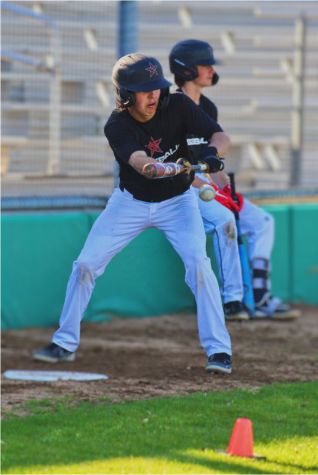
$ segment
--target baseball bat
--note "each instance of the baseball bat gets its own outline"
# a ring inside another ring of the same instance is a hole
[[[237,229],[237,239],[242,272],[243,287],[244,291],[243,302],[245,305],[249,314],[250,318],[255,318],[255,306],[250,269],[242,237],[240,225],[239,213],[236,211],[234,211]],[[236,194],[234,173],[227,173],[230,179],[232,199],[238,205],[238,199]]]
[[[189,173],[192,171],[208,171],[208,165],[204,164],[199,164],[195,165],[185,166],[181,164],[175,163],[150,163],[143,166],[142,175],[149,179],[156,179],[174,176],[181,174]],[[223,167],[220,168],[223,169],[224,167],[223,161],[222,163]]]

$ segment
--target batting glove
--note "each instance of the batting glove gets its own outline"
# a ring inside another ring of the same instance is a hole
[[[237,210],[240,211],[241,211],[242,208],[244,203],[244,198],[241,194],[236,192],[236,194],[238,202],[237,204],[239,209]],[[227,196],[232,197],[232,193],[231,186],[232,185],[228,184],[223,188],[223,191]]]
[[[218,202],[233,212],[238,212],[239,210],[239,206],[235,203],[231,197],[226,194],[215,185],[214,184],[210,184],[214,189],[216,193],[214,200]]]
[[[206,173],[216,173],[224,169],[224,164],[221,160],[218,154],[216,147],[210,146],[212,147],[207,147],[202,150],[197,157],[198,163],[202,162],[208,166],[208,170],[206,170]]]

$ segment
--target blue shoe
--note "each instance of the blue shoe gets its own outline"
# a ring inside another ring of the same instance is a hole
[[[215,373],[213,372],[225,374],[224,373],[230,374],[232,371],[232,365],[231,356],[225,353],[217,353],[210,355],[206,364],[206,371],[208,372]]]
[[[51,344],[33,354],[33,359],[35,360],[53,363],[62,362],[71,362],[75,360],[75,352],[70,352],[66,350],[54,343]]]

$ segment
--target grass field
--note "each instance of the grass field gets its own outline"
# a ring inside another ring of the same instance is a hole
[[[114,404],[107,398],[101,398],[98,404],[87,402],[75,404],[71,397],[54,402],[47,400],[29,402],[24,408],[26,416],[22,418],[12,414],[5,417],[2,426],[2,473],[179,473],[318,473],[318,383],[309,383],[283,384],[264,387],[254,390],[239,390],[211,393],[199,393],[186,397],[152,399],[145,401],[136,401]],[[239,417],[252,419],[254,438],[254,452],[267,457],[266,461],[227,456],[217,453],[214,449],[226,450],[235,421]]]

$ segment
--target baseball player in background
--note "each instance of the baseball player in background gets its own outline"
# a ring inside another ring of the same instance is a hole
[[[206,233],[213,233],[214,252],[218,266],[224,307],[225,318],[229,320],[240,320],[250,318],[242,305],[243,295],[243,287],[240,261],[237,243],[237,234],[235,220],[231,211],[235,210],[239,211],[242,234],[246,235],[248,255],[252,273],[252,282],[255,305],[255,317],[281,319],[299,317],[300,311],[292,309],[278,298],[272,296],[270,292],[270,259],[274,238],[274,221],[271,215],[251,203],[237,192],[238,205],[231,199],[231,187],[227,176],[222,170],[212,176],[216,193],[215,199],[209,202],[205,202],[199,199],[199,188],[210,180],[197,174],[193,183],[197,197]],[[169,57],[170,69],[175,77],[175,81],[180,90],[194,101],[198,107],[217,122],[218,116],[218,110],[214,103],[202,94],[203,89],[217,84],[219,77],[214,68],[215,61],[212,48],[208,43],[197,40],[187,40],[177,43],[172,49]],[[208,153],[207,149],[208,143],[202,134],[193,134],[188,136],[188,142],[194,162],[204,158],[204,153]]]
[[[96,278],[102,274],[110,260],[145,229],[152,227],[162,230],[184,263],[186,272],[185,280],[196,298],[199,336],[201,344],[208,356],[206,371],[230,373],[232,368],[230,338],[226,328],[218,284],[206,252],[206,236],[195,193],[191,185],[194,177],[190,175],[170,177],[159,180],[149,180],[142,174],[145,164],[175,162],[181,157],[193,162],[187,143],[187,134],[202,135],[208,146],[204,150],[204,160],[212,172],[218,172],[224,166],[217,156],[225,154],[231,141],[217,123],[203,112],[184,94],[177,93],[170,96],[169,88],[172,84],[164,78],[161,66],[157,59],[140,54],[132,54],[120,58],[114,66],[112,77],[118,108],[113,111],[105,126],[104,131],[120,168],[120,182],[109,200],[106,208],[96,221],[78,258],[74,263],[72,273],[69,280],[59,328],[54,335],[51,344],[33,355],[36,360],[52,362],[73,360],[80,340],[80,323],[93,291]]]

